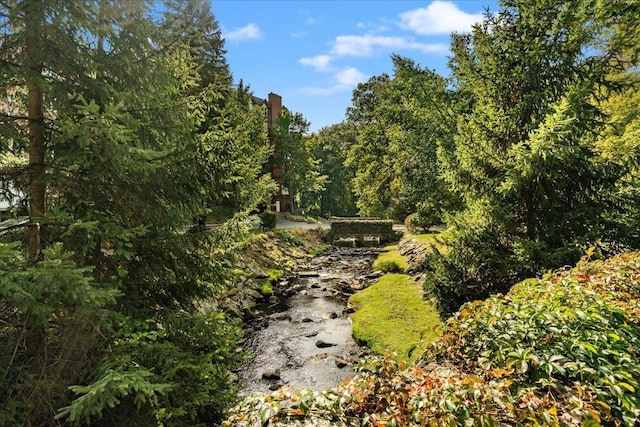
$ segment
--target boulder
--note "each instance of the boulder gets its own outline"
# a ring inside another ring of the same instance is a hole
[[[337,367],[341,369],[351,364],[352,362],[351,360],[346,358],[342,356],[336,355],[335,358],[335,363]]]
[[[262,378],[269,381],[277,381],[281,379],[281,373],[280,369],[275,369],[271,371],[267,371],[262,374]]]
[[[335,346],[338,344],[330,343],[326,342],[322,340],[318,340],[315,345],[319,348],[326,348]]]

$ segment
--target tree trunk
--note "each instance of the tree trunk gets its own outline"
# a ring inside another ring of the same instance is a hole
[[[28,240],[29,248],[29,253],[32,259],[36,259],[40,251],[40,231],[39,222],[45,211],[45,163],[46,131],[43,110],[42,73],[43,67],[41,57],[42,53],[39,45],[42,35],[42,23],[44,19],[43,5],[40,0],[36,0],[31,3],[25,18],[25,43],[27,82],[27,111],[29,123],[29,143],[30,147],[29,156],[29,214],[31,221]]]
[[[32,0],[25,5],[25,63],[27,94],[27,105],[29,140],[29,189],[28,187],[30,225],[28,235],[29,254],[33,262],[38,259],[40,252],[40,224],[41,218],[45,211],[45,164],[46,130],[44,121],[43,106],[42,75],[43,68],[41,54],[42,25],[44,21],[44,13],[42,0]],[[41,365],[41,359],[46,343],[46,338],[44,329],[34,317],[32,313],[28,313],[28,318],[25,341],[27,357],[31,360],[32,369],[39,369]]]

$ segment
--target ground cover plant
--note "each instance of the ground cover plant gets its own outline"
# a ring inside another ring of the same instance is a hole
[[[239,405],[225,425],[255,425],[277,420],[289,422],[293,419],[311,416],[344,425],[513,426],[635,426],[640,419],[640,303],[640,252],[631,252],[603,261],[588,262],[585,258],[575,268],[520,282],[506,294],[467,304],[447,322],[442,338],[433,343],[417,364],[406,365],[387,356],[366,360],[357,369],[357,375],[334,389],[323,392],[281,390],[270,395],[254,396]]]
[[[395,352],[398,358],[402,360],[413,360],[419,355],[426,345],[438,336],[437,328],[441,325],[438,313],[434,306],[423,299],[422,292],[420,288],[410,276],[403,274],[385,274],[378,282],[364,290],[352,295],[348,302],[358,309],[352,316],[354,337],[364,342],[377,353]]]

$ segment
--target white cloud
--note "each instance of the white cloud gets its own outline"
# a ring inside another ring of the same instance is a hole
[[[312,17],[308,17],[305,22],[305,24],[310,25],[314,25],[318,23],[318,20]]]
[[[351,67],[340,71],[336,73],[335,77],[337,81],[338,85],[350,87],[354,86],[359,83],[364,81],[367,77],[367,76],[354,67]]]
[[[446,54],[449,50],[449,45],[440,43],[431,43],[427,44],[421,43],[416,43],[412,42],[407,45],[407,49],[412,49],[420,51],[424,53]]]
[[[225,39],[229,41],[236,41],[253,40],[262,39],[263,35],[258,27],[255,23],[251,23],[243,27],[234,29],[225,35]]]
[[[341,56],[352,56],[367,57],[372,55],[375,47],[381,47],[391,49],[396,49],[404,44],[404,40],[400,37],[378,36],[368,34],[363,36],[351,35],[345,35],[336,37],[332,51],[335,54]]]
[[[350,35],[338,36],[335,40],[334,45],[331,52],[338,56],[347,56],[368,57],[374,55],[377,50],[401,50],[405,49],[416,50],[426,53],[446,53],[449,46],[439,43],[419,43],[403,37],[395,36],[378,36],[367,34],[362,36]]]
[[[453,32],[459,32],[468,31],[474,23],[482,21],[483,17],[482,13],[472,14],[466,13],[458,8],[453,2],[436,0],[426,7],[405,12],[400,15],[401,22],[400,26],[421,35],[433,35],[442,34],[447,35]]]
[[[310,66],[316,69],[316,71],[331,71],[332,69],[330,65],[334,58],[332,56],[324,54],[325,55],[318,55],[314,57],[306,58],[302,58],[298,61],[303,65]]]
[[[389,27],[383,24],[377,23],[371,23],[359,22],[356,24],[356,28],[360,29],[365,30],[369,33],[383,33],[389,31]]]
[[[357,69],[352,67],[347,68],[336,71],[333,77],[333,84],[328,87],[310,87],[301,89],[301,92],[310,95],[318,95],[327,96],[339,92],[350,91],[359,83],[365,81],[368,77]]]

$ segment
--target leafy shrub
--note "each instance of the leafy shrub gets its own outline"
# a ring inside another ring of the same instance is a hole
[[[415,212],[407,216],[404,223],[408,231],[413,234],[418,234],[426,232],[431,227],[439,222],[436,218],[428,217],[424,215],[419,212]]]
[[[375,269],[387,273],[395,273],[400,272],[403,270],[402,269],[396,260],[382,260],[375,263]]]
[[[248,420],[290,419],[313,415],[345,425],[467,425],[471,426],[524,425],[589,426],[635,426],[640,418],[640,275],[640,251],[619,256],[606,261],[582,262],[575,269],[520,282],[506,295],[495,295],[487,300],[469,303],[447,323],[443,336],[428,348],[418,366],[406,366],[387,356],[368,359],[356,367],[357,375],[332,390],[322,393],[285,391],[267,396],[254,396],[235,410],[229,421]]]
[[[264,296],[269,296],[273,294],[273,287],[271,283],[271,281],[265,281],[261,286],[260,293]]]
[[[276,212],[270,211],[266,211],[261,214],[260,213],[261,223],[261,227],[266,230],[274,230],[277,224],[278,216]]]
[[[402,272],[408,267],[405,257],[400,254],[396,245],[391,246],[387,246],[388,251],[380,254],[373,263],[373,269],[380,271],[387,273],[393,273]]]
[[[447,361],[461,367],[470,375],[478,375],[485,380],[504,377],[514,418],[544,420],[545,416],[562,420],[568,425],[579,424],[579,420],[593,419],[604,424],[633,426],[640,416],[640,396],[637,392],[640,382],[640,356],[637,351],[640,345],[640,254],[619,256],[606,262],[582,263],[575,270],[548,276],[541,280],[530,279],[519,283],[505,296],[493,296],[485,302],[476,302],[465,305],[460,313],[450,320],[442,340],[435,345],[432,360]],[[528,408],[525,412],[521,409],[525,403]]]

